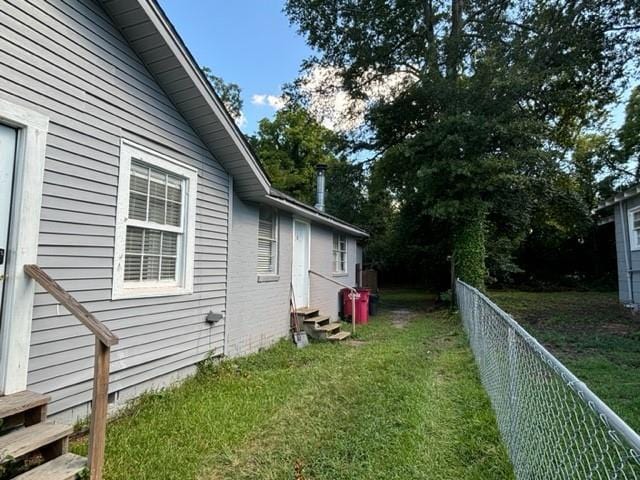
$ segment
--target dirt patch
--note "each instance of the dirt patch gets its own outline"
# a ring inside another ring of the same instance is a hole
[[[608,332],[625,335],[626,334],[632,333],[638,329],[636,325],[625,324],[619,323],[611,323],[602,325],[602,329]]]
[[[352,340],[348,340],[345,342],[348,346],[359,347],[360,347],[366,344],[367,342],[362,340],[350,339]]]
[[[399,309],[397,310],[392,310],[391,312],[392,316],[391,321],[393,327],[401,329],[405,328],[408,324],[411,318],[414,314],[410,310],[404,309]]]

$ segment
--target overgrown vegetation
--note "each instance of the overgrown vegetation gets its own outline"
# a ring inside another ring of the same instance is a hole
[[[445,311],[427,311],[429,299],[422,292],[383,293],[383,313],[368,326],[360,328],[357,341],[338,344],[317,343],[298,351],[288,340],[251,357],[213,364],[179,387],[145,396],[126,414],[108,427],[106,479],[279,479],[313,480],[368,479],[509,479],[513,477],[487,398],[479,382],[475,366],[457,318]],[[400,322],[389,309],[411,309]],[[82,452],[86,445],[78,444],[73,449]]]
[[[640,320],[619,304],[615,293],[603,292],[565,292],[543,293],[508,291],[493,291],[490,295],[504,310],[508,312],[539,340],[620,416],[634,428],[640,431],[640,338]]]

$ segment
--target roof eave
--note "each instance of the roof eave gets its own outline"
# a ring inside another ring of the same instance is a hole
[[[132,48],[140,58],[180,113],[196,132],[203,142],[226,171],[236,179],[236,192],[244,199],[256,199],[269,192],[270,186],[267,175],[262,169],[249,144],[216,94],[172,24],[155,0],[100,0],[103,6]],[[174,68],[166,68],[169,63]]]
[[[239,129],[175,29],[156,0],[99,0],[111,19],[179,112],[190,125],[216,159],[233,179],[235,193],[244,200],[268,203],[316,222],[327,225],[360,238],[367,238],[369,234],[360,229],[294,199],[272,188],[268,178],[247,140]]]
[[[597,206],[596,211],[597,212],[610,207],[625,200],[640,194],[640,183],[624,191],[620,192],[606,200],[602,202]]]

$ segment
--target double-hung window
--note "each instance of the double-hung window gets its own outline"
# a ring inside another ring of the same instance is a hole
[[[346,235],[334,232],[333,237],[333,258],[334,264],[333,269],[334,273],[341,274],[347,273],[347,246]]]
[[[195,241],[195,206],[197,183],[197,170],[142,147],[123,141],[121,150],[114,262],[113,298],[124,298],[184,294],[193,292],[193,268]]]
[[[259,210],[258,235],[258,264],[257,271],[258,275],[275,275],[279,272],[277,271],[278,251],[278,231],[277,212],[272,208],[261,206]]]
[[[629,211],[629,225],[630,245],[631,249],[636,250],[640,250],[640,207],[633,209]]]

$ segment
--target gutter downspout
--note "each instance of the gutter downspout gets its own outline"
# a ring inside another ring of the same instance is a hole
[[[627,223],[628,219],[624,212],[623,204],[624,202],[620,202],[619,207],[621,222],[621,232],[623,243],[627,281],[628,294],[632,304],[635,303],[633,291],[632,278],[633,273],[631,267],[631,263],[630,259],[631,255],[630,244],[627,237],[629,230]]]

